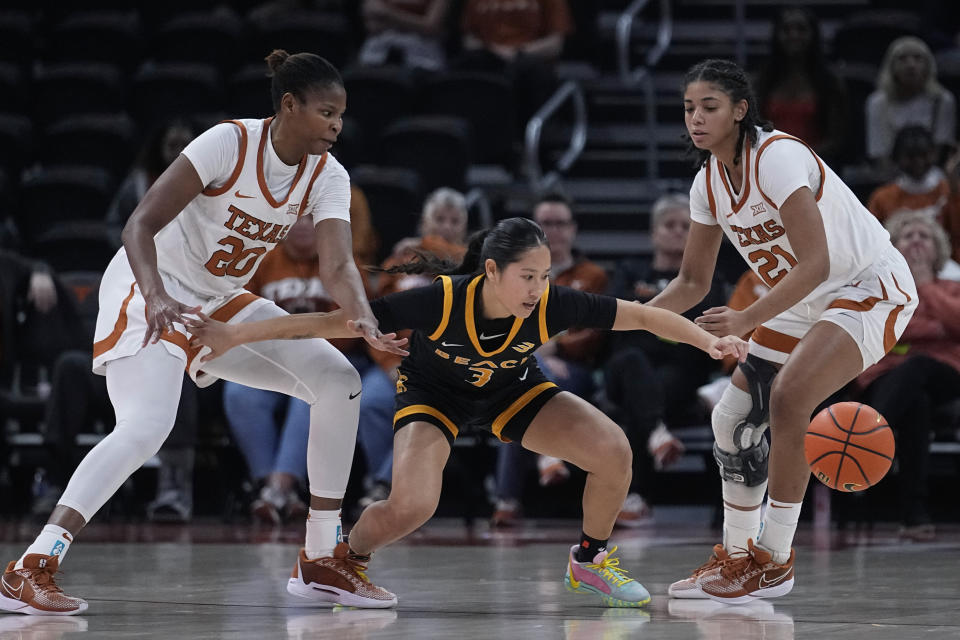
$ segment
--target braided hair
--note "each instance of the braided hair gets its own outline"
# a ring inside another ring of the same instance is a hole
[[[745,137],[750,140],[751,145],[757,144],[757,127],[766,132],[772,131],[773,127],[771,123],[761,118],[750,79],[744,70],[734,62],[723,59],[706,59],[696,64],[688,70],[683,81],[683,91],[693,82],[707,82],[716,86],[735,103],[745,99],[748,106],[746,114],[739,122],[740,131],[734,153],[734,164],[739,164]],[[688,144],[686,153],[693,157],[697,168],[701,167],[708,161],[711,154],[708,150],[697,148],[687,132],[684,136]]]

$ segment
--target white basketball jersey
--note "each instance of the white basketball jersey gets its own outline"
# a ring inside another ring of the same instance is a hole
[[[801,140],[778,131],[766,132],[760,130],[755,148],[745,141],[742,159],[744,176],[739,194],[735,194],[723,164],[712,156],[696,176],[691,191],[691,216],[694,221],[706,224],[718,224],[752,269],[765,284],[774,287],[797,262],[780,215],[779,206],[783,204],[760,189],[763,183],[772,194],[771,184],[783,186],[784,200],[792,186],[799,186],[795,169],[789,178],[781,167],[799,168],[808,166],[811,154],[819,170],[819,179],[807,184],[815,195],[822,218],[828,246],[830,269],[829,277],[800,302],[807,302],[849,283],[890,246],[889,234],[833,171]],[[762,160],[771,145],[787,145],[777,149],[779,159],[785,153],[797,160],[774,167]]]
[[[156,235],[159,270],[172,276],[197,293],[214,297],[224,296],[243,287],[251,277],[263,256],[285,237],[290,227],[307,207],[310,193],[329,156],[305,155],[285,198],[279,201],[270,192],[263,173],[264,145],[268,143],[271,117],[265,120],[231,120],[240,130],[240,147],[236,167],[227,182],[216,188],[207,188],[189,203],[175,219]]]

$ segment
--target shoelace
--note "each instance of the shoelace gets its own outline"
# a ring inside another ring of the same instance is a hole
[[[369,562],[369,556],[349,555],[345,557],[348,567],[366,583],[370,583],[370,581],[366,574],[367,566],[366,562]]]
[[[613,558],[613,554],[618,549],[615,545],[601,563],[597,564],[586,564],[585,566],[589,568],[597,569],[605,579],[613,580],[618,587],[635,580],[624,575],[629,572],[619,567],[619,558]]]
[[[54,571],[48,568],[38,568],[30,571],[30,578],[42,591],[46,592],[63,593],[61,588],[57,585],[54,579]]]
[[[756,564],[755,557],[749,553],[742,554],[738,553],[731,556],[728,560],[720,562],[720,572],[723,577],[727,579],[733,579],[741,577],[749,572],[750,568]]]

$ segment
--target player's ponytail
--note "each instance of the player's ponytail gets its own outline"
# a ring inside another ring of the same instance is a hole
[[[696,64],[687,71],[683,83],[683,91],[693,82],[707,82],[716,86],[728,96],[734,104],[744,99],[748,106],[745,116],[739,123],[740,132],[734,152],[734,164],[739,164],[742,152],[745,138],[749,139],[751,144],[755,146],[757,139],[757,127],[767,132],[774,130],[772,124],[760,116],[756,98],[749,77],[741,67],[732,61],[721,59],[706,59]],[[687,154],[694,158],[695,167],[700,168],[710,157],[710,151],[696,147],[686,132],[684,136],[687,143]]]
[[[279,112],[281,99],[285,93],[292,93],[299,101],[304,102],[309,91],[319,89],[326,89],[332,86],[344,87],[343,81],[337,69],[326,59],[311,53],[290,54],[283,49],[274,49],[265,59],[269,69],[268,75],[272,78],[271,85],[271,96],[275,112]]]
[[[507,265],[517,261],[522,253],[530,249],[547,244],[546,236],[536,222],[526,218],[515,217],[500,221],[492,228],[475,232],[470,238],[466,253],[459,264],[444,260],[424,251],[414,251],[416,257],[413,261],[383,269],[387,273],[461,275],[479,274],[483,271],[486,260],[493,259],[500,270],[505,269]]]

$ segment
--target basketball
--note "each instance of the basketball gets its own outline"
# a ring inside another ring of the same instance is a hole
[[[894,435],[884,418],[870,406],[855,402],[840,402],[825,408],[813,418],[805,438],[806,459],[814,476],[830,488],[848,492],[862,491],[880,481],[888,471],[892,463],[895,450]]]

